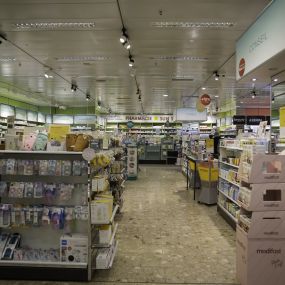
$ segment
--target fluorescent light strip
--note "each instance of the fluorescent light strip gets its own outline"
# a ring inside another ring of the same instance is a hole
[[[181,61],[208,61],[208,58],[204,57],[200,57],[186,56],[153,56],[155,57],[150,57],[150,59],[157,60],[164,60]]]
[[[228,28],[232,27],[237,24],[230,22],[166,22],[160,21],[162,22],[151,22],[151,26],[153,27],[162,28]]]
[[[109,60],[110,58],[111,57],[99,56],[65,56],[67,57],[56,58],[57,61],[62,62],[81,62],[94,61]]]
[[[0,62],[5,62],[16,61],[16,58],[10,58],[6,57],[8,58],[0,58]]]
[[[91,29],[95,27],[95,22],[24,22],[22,23],[18,23],[14,24],[17,29],[24,29],[22,30],[31,29],[38,29],[42,30],[55,29]]]

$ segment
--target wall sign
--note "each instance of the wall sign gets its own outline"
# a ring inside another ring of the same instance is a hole
[[[167,115],[109,115],[111,116],[107,116],[107,122],[126,122],[131,121],[135,123],[151,122],[155,122],[162,123],[167,121],[168,120],[170,122],[174,122],[174,116],[170,115],[169,116]]]
[[[284,12],[285,10],[285,0],[274,0],[256,21],[238,40],[236,46],[236,79],[238,80],[271,58],[284,50],[285,44],[284,30],[285,22]]]
[[[176,120],[179,121],[206,121],[207,119],[207,114],[206,110],[202,112],[198,112],[195,108],[179,108],[177,109],[176,110]]]

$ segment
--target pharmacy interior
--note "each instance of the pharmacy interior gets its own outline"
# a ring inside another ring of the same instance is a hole
[[[111,270],[118,253],[120,220],[124,214],[125,196],[131,183],[140,181],[140,168],[156,164],[183,174],[184,190],[199,207],[215,207],[218,213],[236,233],[236,278],[242,285],[265,284],[283,285],[285,281],[284,261],[285,241],[285,159],[282,154],[285,149],[285,39],[283,35],[285,0],[265,1],[252,1],[246,15],[241,4],[237,4],[238,16],[232,11],[232,17],[238,22],[178,22],[160,21],[173,19],[168,14],[174,7],[168,0],[165,9],[161,1],[144,1],[138,10],[131,0],[102,2],[81,5],[85,20],[78,23],[70,20],[76,5],[68,3],[66,11],[61,5],[64,20],[53,20],[48,16],[59,8],[53,3],[22,3],[11,21],[6,21],[0,28],[0,198],[0,279],[21,279],[83,281],[96,280],[96,271]],[[195,38],[201,36],[206,43],[210,34],[223,37],[224,50],[216,41],[216,52],[221,53],[216,61],[210,56],[189,55],[190,45],[196,45]],[[150,47],[154,50],[165,35],[175,42],[189,35],[186,29],[190,29],[192,38],[183,44],[189,48],[170,55],[171,49],[148,54]],[[142,27],[143,23],[137,20],[141,14],[147,18],[151,4],[157,10],[150,23],[152,40]],[[185,20],[186,0],[180,0],[175,10]],[[0,12],[0,19],[5,19],[4,12],[12,14],[12,6],[6,0]],[[41,14],[41,22],[35,21],[33,14],[34,9]],[[98,16],[95,24],[92,20],[91,10]],[[219,4],[214,11],[226,10]],[[139,29],[142,40],[133,31]],[[98,47],[95,55],[91,42]],[[226,46],[230,40],[235,48]],[[242,18],[242,26],[237,19]],[[113,39],[114,46],[108,44]]]

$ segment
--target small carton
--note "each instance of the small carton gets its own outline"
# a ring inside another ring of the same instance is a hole
[[[94,224],[109,224],[112,215],[113,205],[113,199],[103,198],[99,198],[91,202],[91,223]]]

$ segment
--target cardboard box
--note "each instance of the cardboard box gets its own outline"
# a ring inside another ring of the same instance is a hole
[[[110,242],[112,235],[112,226],[110,225],[103,225],[105,226],[100,226],[99,229],[99,243],[102,244],[108,244]]]
[[[253,160],[251,170],[249,176],[248,182],[251,184],[275,183],[285,183],[285,156],[281,155],[271,155],[261,154],[257,154],[253,156]]]
[[[96,269],[106,269],[110,268],[110,264],[116,253],[116,247],[117,241],[116,243],[115,239],[111,247],[109,248],[103,248],[98,250],[96,257]]]
[[[241,285],[284,285],[285,279],[285,239],[266,239],[262,238],[252,239],[237,225],[237,237],[236,241],[237,251],[237,278]]]
[[[242,204],[242,207],[249,211],[279,211],[285,209],[285,183],[267,183],[265,184],[252,184],[252,188],[251,190],[245,187],[241,187],[238,199]]]
[[[91,202],[91,223],[94,224],[108,224],[110,221],[112,215],[113,207],[113,199],[104,198],[100,198],[95,200]]]
[[[88,237],[84,235],[80,234],[65,234],[67,235],[63,235],[60,239],[60,259],[62,262],[79,263],[86,263],[88,260]]]
[[[253,212],[252,214],[249,231],[247,232],[249,238],[266,239],[285,239],[285,211],[267,211],[265,212]],[[241,209],[241,214],[242,216],[244,210]]]

